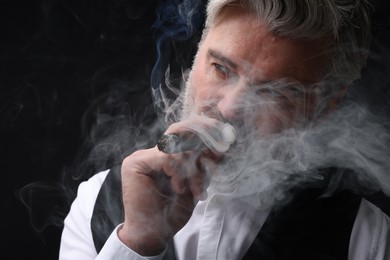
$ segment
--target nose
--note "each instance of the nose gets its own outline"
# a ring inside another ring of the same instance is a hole
[[[233,86],[235,87],[230,86],[221,90],[220,98],[217,104],[217,108],[219,112],[223,117],[229,121],[234,121],[242,119],[244,115],[245,106],[244,105],[245,88],[241,86]]]

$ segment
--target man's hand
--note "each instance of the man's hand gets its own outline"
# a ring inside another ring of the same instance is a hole
[[[119,239],[136,252],[143,256],[157,255],[164,250],[168,242],[189,220],[197,200],[203,199],[210,175],[215,167],[216,156],[209,151],[197,152],[189,152],[174,154],[166,154],[155,148],[138,151],[127,157],[122,164],[122,184],[125,219],[124,224],[118,233]],[[167,132],[177,131],[181,129],[180,124],[171,126]]]

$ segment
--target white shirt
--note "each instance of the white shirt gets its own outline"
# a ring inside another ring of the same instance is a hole
[[[241,259],[257,235],[268,214],[268,210],[255,209],[246,204],[244,199],[234,199],[226,194],[210,193],[207,200],[198,203],[188,223],[175,235],[174,240],[177,260],[188,260]],[[153,257],[142,257],[130,249],[120,241],[117,235],[117,230],[120,225],[113,231],[98,256],[93,242],[91,228],[91,220],[96,198],[108,172],[104,171],[95,175],[80,185],[77,196],[72,205],[69,213],[65,220],[61,241],[59,257],[60,260],[123,259],[136,260],[146,259],[151,260],[162,260],[163,254]],[[362,200],[352,231],[349,250],[349,260],[390,260],[390,219],[378,208],[366,200]]]

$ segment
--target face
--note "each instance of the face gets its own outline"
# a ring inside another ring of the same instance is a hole
[[[311,117],[318,99],[313,85],[323,76],[327,63],[327,58],[324,53],[325,41],[319,40],[296,40],[277,37],[267,31],[266,27],[260,23],[257,18],[236,7],[226,7],[220,14],[200,45],[187,84],[187,93],[185,99],[184,114],[195,113],[208,115],[225,120],[237,126],[249,126],[261,135],[276,133],[306,121]]]

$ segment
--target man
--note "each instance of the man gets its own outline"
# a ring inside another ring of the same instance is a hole
[[[358,78],[365,59],[369,36],[368,5],[365,1],[305,0],[244,0],[240,1],[212,0],[208,3],[206,26],[185,88],[181,120],[169,126],[165,135],[193,132],[206,142],[206,148],[167,153],[156,147],[137,151],[126,158],[120,168],[100,173],[81,185],[78,194],[66,219],[61,244],[60,259],[354,259],[390,259],[390,251],[386,245],[390,243],[390,220],[381,210],[339,182],[350,171],[339,169],[352,164],[343,165],[337,155],[322,155],[315,148],[332,153],[332,146],[322,150],[322,142],[300,147],[307,135],[317,137],[331,132],[326,120],[333,120],[332,115],[350,83]],[[225,138],[235,143],[227,143],[228,149],[218,150],[219,144],[226,145]],[[215,132],[222,137],[213,144]]]

